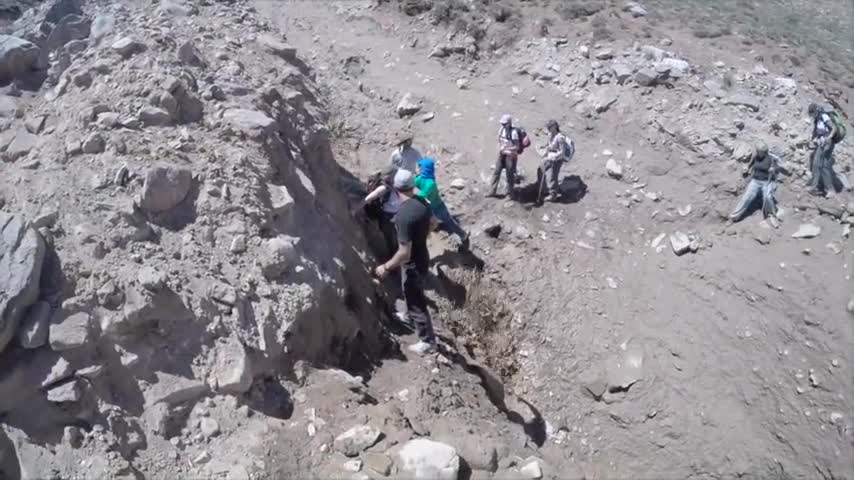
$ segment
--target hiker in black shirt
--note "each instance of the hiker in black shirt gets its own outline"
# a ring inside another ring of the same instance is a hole
[[[762,210],[769,223],[776,228],[778,225],[776,215],[777,211],[775,195],[776,187],[776,173],[778,162],[777,157],[770,153],[766,144],[760,141],[756,146],[750,163],[751,173],[751,178],[744,193],[735,209],[730,215],[730,221],[735,222],[740,221],[756,197],[762,196]]]
[[[414,176],[412,172],[400,169],[396,174],[394,180],[394,187],[401,197],[401,203],[396,219],[398,242],[398,250],[390,260],[376,268],[375,272],[378,277],[383,278],[392,270],[402,265],[404,277],[403,286],[408,318],[415,326],[420,341],[408,347],[414,353],[423,354],[434,351],[436,343],[423,284],[429,268],[429,253],[427,247],[427,237],[429,233],[432,214],[430,206],[424,199],[415,196],[414,187]]]

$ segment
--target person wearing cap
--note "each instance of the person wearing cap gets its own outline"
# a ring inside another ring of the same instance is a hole
[[[761,195],[763,213],[775,229],[778,225],[776,218],[777,213],[775,196],[776,186],[776,176],[779,160],[774,154],[769,153],[767,144],[761,141],[756,144],[749,167],[751,178],[744,193],[736,207],[729,217],[730,221],[735,222],[741,220],[754,200]]]
[[[456,235],[459,239],[460,245],[463,249],[467,248],[468,240],[468,235],[450,213],[447,207],[442,200],[435,177],[435,161],[431,158],[424,157],[418,163],[418,175],[414,181],[418,196],[428,201],[432,210],[433,214],[439,222],[439,228],[449,234]]]
[[[807,185],[808,193],[818,196],[832,195],[835,191],[835,184],[836,176],[833,170],[833,153],[835,144],[833,140],[836,134],[836,126],[825,109],[814,102],[808,106],[808,113],[812,121],[813,128],[811,138],[811,144],[814,148],[810,168],[812,175]]]
[[[520,149],[520,143],[519,130],[512,127],[512,117],[508,114],[503,114],[500,119],[500,129],[498,134],[499,150],[498,156],[494,170],[490,189],[487,196],[493,197],[497,195],[497,190],[502,171],[506,171],[507,189],[507,196],[512,199],[515,197],[515,182],[518,153]]]
[[[390,260],[376,267],[375,274],[380,278],[385,278],[389,272],[403,266],[404,279],[403,284],[404,296],[407,309],[406,314],[410,323],[414,324],[419,341],[408,347],[410,351],[420,354],[428,353],[435,350],[436,342],[424,288],[424,281],[428,275],[429,263],[429,254],[427,243],[432,215],[430,206],[427,201],[416,195],[413,172],[400,168],[395,175],[393,186],[400,196],[402,202],[396,217],[398,248]]]
[[[416,170],[417,163],[422,157],[421,153],[416,149],[412,147],[413,135],[408,129],[404,129],[398,136],[396,146],[390,157],[390,166],[399,169],[403,169],[412,172]]]
[[[545,201],[557,201],[561,194],[560,190],[559,177],[561,167],[573,157],[575,151],[574,142],[561,132],[557,121],[553,120],[549,120],[546,125],[549,135],[549,141],[544,154],[544,158],[537,172],[538,200],[543,190],[543,183],[548,181],[548,194]]]

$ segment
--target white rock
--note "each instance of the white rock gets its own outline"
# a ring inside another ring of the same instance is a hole
[[[466,184],[465,180],[461,178],[456,178],[451,182],[450,187],[459,190],[461,190],[465,188]]]
[[[662,60],[668,56],[666,51],[657,47],[649,45],[645,45],[641,47],[641,51],[645,58],[649,60],[653,60],[657,62]]]
[[[404,117],[413,115],[421,110],[422,106],[420,102],[416,100],[416,99],[412,93],[406,93],[402,99],[401,99],[396,108],[396,111],[399,117]]]
[[[217,421],[209,417],[203,417],[200,422],[200,430],[204,438],[211,438],[220,434],[221,430],[219,425]]]
[[[670,241],[672,249],[677,256],[680,256],[690,251],[691,243],[689,237],[685,234],[681,232],[676,232],[670,235]]]
[[[522,466],[519,471],[523,478],[528,479],[535,480],[539,479],[543,476],[541,467],[539,461],[536,459],[532,459]]]
[[[91,134],[83,141],[82,148],[83,153],[90,154],[96,154],[101,153],[105,150],[106,142],[102,135],[97,132]]]
[[[358,456],[359,453],[374,445],[379,439],[381,432],[377,429],[368,425],[359,425],[348,430],[334,439],[334,448],[338,451],[346,456],[351,457]]]
[[[604,49],[599,51],[595,53],[595,58],[599,60],[608,60],[614,58],[614,53],[612,49]]]
[[[90,315],[84,312],[79,312],[71,315],[56,323],[51,324],[49,331],[49,340],[51,348],[55,351],[62,351],[74,349],[82,347],[88,344],[91,339],[91,319]]]
[[[747,142],[737,142],[733,149],[732,156],[733,160],[740,162],[748,162],[753,156],[755,151],[753,145]]]
[[[781,98],[788,96],[794,96],[797,92],[797,84],[794,79],[782,77],[777,77],[774,82],[774,95]]]
[[[456,85],[459,89],[463,90],[468,89],[470,82],[471,81],[465,78],[461,78],[456,80]]]
[[[454,448],[445,444],[425,439],[415,439],[407,442],[397,453],[397,464],[401,475],[408,478],[439,480],[458,480],[460,465],[460,458]]]
[[[585,58],[589,58],[590,53],[589,48],[588,46],[583,45],[579,47],[579,53]]]
[[[358,459],[353,459],[355,460],[350,460],[346,462],[341,467],[346,471],[355,473],[361,471],[363,465],[362,461]]]
[[[218,340],[215,347],[216,355],[216,360],[211,373],[214,384],[212,387],[214,391],[223,393],[240,394],[247,392],[251,388],[253,381],[253,373],[251,363],[244,346],[234,335]]]
[[[140,42],[129,36],[125,36],[114,42],[111,47],[115,52],[119,53],[122,57],[127,58],[146,49],[146,45],[144,43]]]
[[[276,122],[264,113],[256,110],[236,109],[228,109],[223,114],[223,119],[238,129],[252,131],[266,131],[272,129]]]
[[[629,2],[631,3],[627,4],[624,10],[631,14],[634,18],[645,17],[648,13],[646,9],[640,5],[634,2]]]
[[[621,179],[623,176],[623,170],[621,165],[613,158],[609,158],[606,163],[606,169],[609,176],[615,179]]]
[[[47,393],[47,399],[52,402],[56,403],[71,402],[77,402],[80,398],[80,392],[77,380],[73,380],[71,381],[50,389]]]
[[[803,239],[807,239],[816,237],[820,235],[821,231],[821,227],[813,224],[801,224],[796,232],[791,235],[792,238]]]
[[[691,69],[690,64],[686,61],[674,58],[664,58],[655,65],[655,70],[660,73],[666,72],[670,77],[679,78],[683,77],[689,74]]]
[[[264,34],[257,37],[256,41],[271,53],[280,57],[286,60],[294,60],[296,57],[296,48],[284,42],[269,34]]]
[[[657,249],[658,247],[661,243],[666,237],[666,233],[661,233],[652,241],[651,246],[653,249]]]
[[[634,79],[636,84],[643,86],[654,86],[658,82],[660,77],[659,73],[654,70],[650,68],[645,67],[638,70],[635,74]]]

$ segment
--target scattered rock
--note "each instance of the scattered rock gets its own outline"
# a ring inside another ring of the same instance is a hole
[[[106,36],[113,32],[115,25],[115,16],[108,14],[99,14],[94,19],[90,27],[90,34],[89,39],[93,44],[97,44]]]
[[[650,68],[642,68],[635,73],[634,79],[636,84],[643,86],[653,86],[657,84],[659,80],[659,74],[654,70]]]
[[[22,217],[0,212],[0,293],[0,329],[0,353],[4,350],[18,328],[21,319],[39,295],[39,285],[46,248],[45,241],[35,229],[27,226]]]
[[[667,52],[660,48],[653,46],[649,45],[645,45],[641,47],[641,52],[647,60],[653,60],[659,62],[665,58],[669,56]]]
[[[149,266],[143,266],[137,273],[137,280],[142,287],[151,292],[157,292],[164,288],[166,285],[167,278],[165,272],[162,271]]]
[[[47,399],[51,402],[57,403],[72,402],[76,402],[80,400],[80,389],[76,380],[72,380],[50,389],[47,393]]]
[[[292,61],[296,59],[296,48],[268,34],[258,35],[256,42],[259,44],[271,53],[288,61]]]
[[[206,439],[214,437],[221,433],[220,426],[218,422],[212,418],[208,417],[202,417],[200,424],[200,430],[202,434]]]
[[[229,394],[243,394],[251,388],[253,381],[253,373],[250,360],[242,343],[234,336],[230,336],[219,340],[216,347],[216,360],[211,373],[212,383],[211,387],[213,391]]]
[[[63,443],[68,445],[74,448],[79,448],[82,444],[84,438],[83,434],[78,427],[70,426],[66,426],[63,431]]]
[[[22,130],[17,132],[9,145],[3,155],[6,160],[13,162],[28,155],[39,143],[39,138],[25,130]]]
[[[0,81],[6,81],[31,71],[35,66],[38,60],[40,53],[39,47],[29,41],[16,37],[8,35],[0,35]]]
[[[51,324],[49,330],[49,339],[51,348],[55,351],[62,351],[80,348],[90,343],[91,337],[91,319],[90,315],[84,312],[79,312],[69,316],[58,322]]]
[[[461,190],[465,188],[466,184],[465,180],[461,178],[456,178],[450,183],[450,187],[457,190]]]
[[[181,45],[178,50],[178,58],[183,64],[194,67],[206,68],[206,63],[192,40],[188,40]]]
[[[758,243],[762,245],[766,245],[770,244],[771,240],[771,234],[765,230],[761,230],[756,232],[754,238]]]
[[[746,94],[736,94],[731,96],[724,100],[725,105],[734,106],[743,106],[750,109],[754,112],[758,112],[760,108],[759,101],[754,97],[750,95]]]
[[[167,126],[172,124],[172,115],[165,109],[152,106],[145,106],[140,109],[137,115],[137,119],[142,126]]]
[[[21,322],[18,332],[18,340],[22,347],[26,349],[34,349],[44,345],[47,341],[50,325],[50,321],[53,310],[50,304],[44,301],[39,301],[32,305],[27,311]]]
[[[138,53],[146,50],[146,46],[144,43],[140,42],[129,36],[125,36],[114,42],[111,47],[112,49],[124,58],[128,58]]]
[[[275,126],[276,122],[271,118],[262,112],[253,110],[237,109],[229,109],[224,112],[223,119],[238,129],[253,132],[265,132],[270,130]]]
[[[670,235],[670,241],[673,252],[678,256],[680,256],[686,253],[690,250],[691,242],[688,236],[681,232],[676,232]]]
[[[613,178],[618,180],[623,177],[623,170],[621,165],[613,158],[609,158],[606,163],[606,169],[609,176]]]
[[[381,433],[378,429],[368,425],[359,425],[348,430],[334,439],[334,448],[338,451],[346,456],[351,457],[357,456],[363,451],[371,447],[379,440]]]
[[[664,58],[656,63],[655,68],[656,72],[666,75],[673,78],[681,78],[687,76],[691,71],[691,67],[688,62],[680,59],[672,58]]]
[[[588,104],[594,109],[596,113],[602,113],[606,111],[615,103],[616,103],[618,98],[616,92],[608,88],[604,88],[590,95],[587,100]]]
[[[435,118],[435,113],[433,112],[427,112],[421,116],[421,121],[425,123],[430,121]]]
[[[536,480],[542,478],[543,475],[539,460],[535,459],[531,459],[524,465],[519,469],[519,471],[523,478],[527,479]]]
[[[632,73],[632,69],[628,66],[622,63],[615,63],[612,68],[612,72],[618,84],[623,84],[631,77]]]
[[[460,458],[454,448],[445,444],[425,439],[416,439],[408,441],[397,453],[399,473],[406,477],[440,480],[457,480],[460,467]]]
[[[406,93],[402,99],[401,99],[396,108],[396,111],[399,117],[405,117],[413,115],[419,111],[420,111],[422,107],[421,103],[416,100],[412,93]]]
[[[773,92],[775,96],[781,98],[789,96],[793,96],[797,94],[797,85],[796,80],[789,78],[780,77],[775,79],[774,84],[774,88]]]
[[[645,17],[648,13],[646,9],[639,4],[635,2],[629,2],[624,6],[623,11],[630,13],[634,18]]]
[[[82,145],[82,149],[83,153],[88,154],[95,154],[102,153],[105,149],[106,145],[106,141],[100,133],[96,132],[91,134],[83,141]]]
[[[343,463],[342,468],[346,471],[355,473],[361,471],[363,463],[360,459],[350,460]]]
[[[820,235],[821,231],[821,227],[813,224],[801,224],[798,230],[791,235],[792,238],[801,239],[807,239],[816,237]]]
[[[749,143],[745,142],[737,142],[733,149],[732,154],[733,159],[739,162],[745,163],[750,161],[753,156],[755,151],[753,145]]]
[[[367,467],[383,476],[388,476],[391,472],[393,463],[390,457],[381,453],[367,452],[364,457],[364,462]]]
[[[460,78],[455,81],[457,88],[464,90],[468,89],[468,88],[470,84],[471,83],[469,79],[464,78]]]
[[[614,53],[612,49],[604,49],[599,51],[595,53],[595,58],[599,60],[609,60],[613,58],[614,58]]]
[[[39,134],[43,129],[48,116],[44,114],[34,115],[29,116],[25,122],[25,127],[28,132],[32,134]]]
[[[502,229],[502,224],[496,221],[496,222],[489,223],[483,226],[482,231],[488,236],[494,238],[498,237]]]
[[[160,4],[158,9],[161,14],[169,16],[173,16],[184,17],[193,15],[197,13],[197,9],[192,5],[191,5],[185,0],[160,0]]]
[[[182,202],[189,192],[192,184],[192,175],[189,170],[167,166],[157,166],[149,169],[146,173],[142,191],[140,195],[139,205],[144,210],[155,213],[172,209]]]
[[[245,235],[238,235],[233,238],[229,248],[229,251],[236,254],[244,253],[247,249],[247,239]]]

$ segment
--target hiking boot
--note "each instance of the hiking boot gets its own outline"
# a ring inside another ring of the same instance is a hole
[[[546,202],[556,202],[559,200],[559,196],[555,194],[551,193],[544,198],[545,203]]]
[[[498,194],[494,191],[487,191],[485,195],[484,194],[485,198],[495,198],[497,195]]]
[[[768,223],[775,229],[778,229],[780,225],[778,220],[777,219],[774,215],[770,215],[767,219]]]
[[[431,353],[436,350],[436,346],[435,342],[429,342],[419,341],[415,343],[408,346],[408,350],[419,355],[423,355]]]

